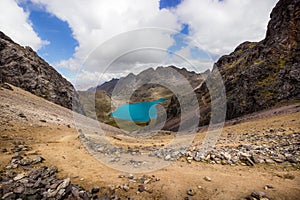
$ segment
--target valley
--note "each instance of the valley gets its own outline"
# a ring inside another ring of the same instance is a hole
[[[283,162],[277,160],[269,161],[279,153],[268,154],[263,153],[263,147],[260,153],[266,155],[264,162],[252,165],[241,159],[235,164],[213,163],[214,159],[212,157],[202,161],[192,156],[198,144],[203,138],[203,130],[198,132],[186,156],[182,156],[165,168],[153,172],[132,174],[115,170],[99,161],[89,153],[88,148],[83,146],[73,122],[73,112],[12,86],[13,91],[1,88],[1,108],[5,110],[1,114],[1,131],[0,135],[1,153],[1,168],[5,168],[14,154],[11,150],[18,143],[24,143],[33,149],[20,151],[21,155],[27,155],[32,158],[36,155],[43,157],[45,161],[37,166],[58,166],[58,177],[63,179],[70,177],[72,182],[80,185],[89,190],[96,186],[100,187],[99,197],[113,197],[141,199],[182,199],[186,197],[190,199],[243,199],[255,191],[263,191],[269,198],[280,199],[295,199],[300,195],[299,184],[299,164],[292,163],[292,159],[299,159],[298,142],[299,142],[300,104],[293,104],[255,114],[229,122],[224,128],[215,148],[215,152],[210,155],[218,155],[217,148],[228,147],[237,147],[241,145],[248,145],[247,150],[239,149],[246,152],[256,152],[250,149],[258,145],[271,147],[275,145],[291,152],[295,149],[294,158],[281,158]],[[128,148],[137,149],[144,145],[152,147],[166,144],[172,135],[166,134],[156,136],[151,139],[138,139],[127,136],[108,126],[102,125],[104,130],[110,129],[108,137],[111,142],[126,149]],[[18,174],[27,168],[19,167],[16,169]],[[1,171],[1,177],[10,170],[6,169]],[[191,196],[186,193],[191,189],[195,193]],[[141,185],[146,188],[145,191],[139,192]],[[152,180],[145,183],[139,181],[142,180]],[[37,152],[31,156],[31,152]],[[288,136],[288,140],[283,139]]]
[[[182,66],[163,61],[172,57],[170,49],[177,48],[169,45],[162,60],[158,63],[152,61],[157,55],[149,50],[148,29],[130,31],[115,37],[115,41],[108,40],[105,48],[90,54],[91,59],[87,61],[93,71],[84,71],[86,80],[79,76],[75,78],[75,71],[67,71],[77,67],[75,56],[87,56],[74,51],[74,57],[70,57],[68,69],[61,67],[62,75],[29,46],[21,46],[0,30],[0,199],[7,200],[73,199],[78,200],[141,199],[182,199],[186,200],[221,199],[270,200],[285,199],[292,200],[300,198],[300,40],[300,0],[279,0],[271,12],[265,35],[260,41],[254,42],[244,41],[227,55],[211,55],[219,59],[201,71],[191,71]],[[148,52],[147,56],[142,56],[140,49],[121,56],[114,61],[110,72],[103,69],[108,57],[123,49],[122,45],[133,47],[146,38],[144,53]],[[184,46],[184,39],[176,35],[170,35],[167,42],[180,43]],[[205,56],[191,47],[189,54],[197,54],[200,62]],[[80,85],[74,84],[76,78],[89,87],[76,91]],[[88,82],[99,77],[103,78],[99,85]],[[219,6],[227,5],[225,1],[213,1]],[[129,40],[129,34],[139,34],[133,36],[135,43]],[[74,46],[75,51],[81,48],[82,42]],[[118,41],[121,37],[125,42]]]

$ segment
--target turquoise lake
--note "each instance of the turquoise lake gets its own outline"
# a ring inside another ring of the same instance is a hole
[[[148,122],[149,120],[157,118],[157,110],[156,106],[158,103],[166,101],[166,99],[164,98],[160,98],[160,99],[150,102],[141,102],[129,104],[124,104],[119,107],[113,112],[109,115],[111,116],[118,119],[127,120],[131,120],[137,122]]]

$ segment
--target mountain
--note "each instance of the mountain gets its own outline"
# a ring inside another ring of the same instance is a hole
[[[130,101],[126,99],[127,101],[131,102],[150,101],[156,100],[160,98],[167,98],[172,96],[175,88],[177,91],[175,92],[185,92],[180,90],[186,89],[183,86],[187,84],[194,88],[198,86],[203,82],[204,78],[204,74],[196,74],[198,73],[188,71],[184,68],[181,69],[174,66],[169,66],[167,67],[157,67],[156,69],[150,68],[143,71],[136,75],[131,73],[125,77],[122,77],[115,86],[113,93],[113,99],[117,106],[118,105],[124,102],[124,97],[130,97]]]
[[[79,102],[79,98],[72,84],[60,75],[56,70],[40,57],[29,47],[22,47],[16,43],[2,32],[0,30],[0,83],[6,82],[30,92],[36,95],[44,98],[52,102],[67,108],[82,113],[82,109]]]
[[[104,83],[96,87],[89,88],[87,91],[92,92],[96,92],[98,90],[103,90],[105,91],[111,96],[113,90],[119,79],[114,78],[112,79],[111,80]]]
[[[167,110],[174,92],[184,93],[186,88],[183,85],[190,85],[192,90],[200,86],[205,78],[207,73],[199,74],[189,71],[184,68],[178,68],[174,66],[169,66],[167,67],[158,67],[155,69],[149,68],[136,75],[131,73],[126,76],[119,79],[113,79],[98,86],[87,90],[88,91],[79,91],[80,101],[83,106],[85,113],[90,117],[95,119],[96,118],[100,121],[116,126],[113,118],[108,116],[111,112],[124,103],[131,103],[147,101],[153,101],[162,98],[166,98],[165,102],[160,104]]]
[[[280,0],[271,13],[265,38],[259,42],[245,42],[239,45],[231,54],[223,56],[215,63],[215,66],[208,78],[213,80],[215,72],[219,71],[223,79],[226,91],[227,105],[226,119],[230,119],[234,118],[265,109],[287,102],[300,101],[300,33],[300,0]],[[207,85],[204,83],[200,88],[195,90],[200,104],[200,110],[201,116],[200,125],[204,125],[209,123],[211,112],[211,100]],[[167,111],[170,117],[165,127],[167,129],[176,129],[178,126],[178,113],[180,113],[180,105],[173,96],[172,109]]]

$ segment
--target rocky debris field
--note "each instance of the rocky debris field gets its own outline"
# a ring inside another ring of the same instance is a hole
[[[71,183],[70,178],[58,179],[57,176],[58,169],[54,166],[49,167],[45,166],[41,166],[41,164],[45,159],[40,156],[36,156],[37,152],[29,153],[24,153],[32,149],[23,143],[18,143],[11,149],[11,153],[15,153],[10,162],[0,174],[0,198],[4,200],[15,199],[32,199],[32,200],[49,199],[98,199],[97,195],[92,193],[96,193],[94,189],[90,192],[83,189],[77,185]],[[10,153],[7,149],[0,150],[5,153]],[[29,156],[32,156],[35,155],[32,160]]]
[[[61,179],[57,178],[58,169],[54,166],[47,167],[42,165],[44,158],[38,155],[38,152],[31,150],[33,149],[23,142],[14,143],[14,147],[9,150],[5,148],[1,149],[1,153],[12,154],[13,155],[9,163],[0,173],[0,199],[6,200],[21,199],[29,199],[33,200],[50,199],[56,200],[67,199],[74,199],[78,200],[85,199],[99,199],[103,200],[110,199],[123,199],[116,194],[117,191],[127,192],[132,189],[138,193],[146,192],[151,194],[154,191],[148,185],[155,182],[160,181],[160,179],[154,176],[143,175],[139,176],[131,174],[120,174],[117,178],[121,179],[123,183],[121,184],[110,184],[105,187],[94,186],[89,192],[76,184],[72,184],[71,179],[67,178]]]
[[[125,183],[116,185],[112,184],[106,186],[106,190],[107,192],[99,197],[99,192],[105,188],[103,187],[94,186],[89,192],[78,185],[72,183],[70,178],[65,178],[63,179],[57,178],[58,169],[54,166],[48,167],[42,165],[44,158],[38,155],[37,151],[29,151],[33,149],[24,143],[15,143],[15,146],[9,150],[5,149],[1,149],[2,153],[14,153],[9,164],[8,164],[4,170],[0,171],[0,198],[4,200],[25,199],[36,200],[47,199],[60,200],[65,199],[86,200],[91,199],[95,200],[99,199],[103,200],[110,199],[124,199],[116,194],[119,191],[128,192],[134,189],[136,194],[145,192],[151,194],[153,191],[151,184],[161,180],[154,176],[145,175],[121,174],[117,177]],[[259,191],[254,191],[244,199],[253,200],[266,200],[270,199],[265,192]],[[196,189],[187,189],[185,200],[188,200],[197,194]],[[207,176],[202,178],[209,183],[213,180]],[[273,185],[266,185],[265,190],[273,189]],[[204,189],[199,185],[198,190]],[[128,195],[126,199],[131,199]]]
[[[300,132],[285,133],[286,129],[280,128],[278,129],[271,129],[261,134],[255,133],[243,133],[239,138],[235,138],[233,134],[228,134],[220,138],[216,146],[215,147],[205,151],[197,147],[201,144],[193,144],[188,148],[165,148],[149,147],[130,148],[114,147],[109,145],[98,143],[85,137],[82,133],[80,137],[88,147],[92,149],[96,154],[98,153],[106,156],[110,158],[112,162],[123,162],[121,158],[123,154],[128,154],[136,156],[137,159],[143,155],[160,158],[166,161],[175,161],[180,159],[184,159],[191,164],[192,161],[199,162],[203,162],[212,164],[233,165],[243,165],[252,166],[256,164],[268,164],[281,163],[295,167],[300,167]],[[124,165],[128,164],[138,168],[147,162],[132,160],[130,162],[122,163]]]

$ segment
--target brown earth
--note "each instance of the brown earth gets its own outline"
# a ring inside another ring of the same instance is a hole
[[[139,183],[135,183],[126,178],[118,178],[118,176],[126,173],[115,170],[103,164],[88,153],[78,137],[78,133],[74,125],[73,113],[68,110],[13,86],[13,91],[5,89],[0,89],[0,147],[8,149],[13,148],[13,142],[24,141],[42,156],[46,159],[44,164],[48,166],[58,166],[60,177],[70,177],[73,183],[77,183],[89,190],[96,185],[102,188],[100,193],[104,194],[107,190],[107,186],[129,183],[130,189],[127,193],[119,188],[115,193],[123,198],[128,197],[135,199],[183,199],[187,196],[187,190],[192,189],[196,192],[195,196],[190,196],[189,199],[242,199],[254,191],[263,191],[273,199],[298,199],[300,195],[300,173],[298,168],[285,164],[274,164],[270,165],[264,164],[256,165],[252,167],[244,166],[215,165],[195,162],[189,163],[182,159],[163,169],[146,174],[150,176],[154,175],[159,181],[146,184],[147,191],[139,193],[137,190]],[[266,111],[267,114],[260,113],[257,120],[255,116],[239,120],[224,127],[220,140],[224,139],[229,132],[234,134],[238,140],[240,133],[256,131],[262,133],[269,130],[284,127],[288,135],[289,131],[300,132],[300,120],[299,103],[282,108],[277,108],[283,112]],[[0,168],[3,169],[9,162],[12,155],[7,153],[0,153]],[[121,135],[116,129],[103,125],[105,131]],[[274,189],[263,190],[266,184],[272,185]],[[211,182],[205,181],[204,176],[209,176],[212,180]],[[116,140],[118,144],[129,145],[129,143]],[[193,142],[199,142],[201,131]],[[26,117],[20,117],[19,113],[23,113]],[[138,178],[144,174],[134,174]],[[162,136],[161,141],[166,137]]]

